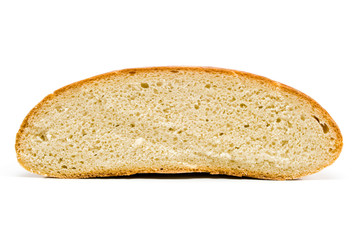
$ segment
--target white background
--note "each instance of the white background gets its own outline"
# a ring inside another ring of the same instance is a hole
[[[169,1],[14,1],[0,1],[0,80],[1,114],[0,145],[2,155],[0,161],[0,239],[259,239],[359,239],[359,189],[360,145],[359,116],[360,18],[358,1],[225,1]],[[168,176],[141,176],[120,178],[68,180],[45,178],[26,172],[17,162],[14,147],[16,133],[27,112],[46,95],[67,84],[109,71],[131,67],[162,66],[168,65],[212,66],[241,70],[265,76],[296,88],[312,97],[326,109],[338,124],[344,136],[344,146],[341,156],[333,165],[316,174],[293,181],[271,181],[202,175]]]

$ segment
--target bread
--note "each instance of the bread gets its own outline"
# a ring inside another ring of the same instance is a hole
[[[16,136],[16,152],[19,163],[26,169],[34,173],[46,176],[62,178],[84,178],[129,175],[139,173],[172,173],[203,172],[255,178],[283,180],[299,178],[319,171],[334,162],[340,154],[343,143],[339,128],[327,112],[316,102],[301,92],[282,84],[254,74],[232,70],[204,67],[153,67],[151,68],[125,69],[100,75],[68,85],[45,97],[25,118]]]

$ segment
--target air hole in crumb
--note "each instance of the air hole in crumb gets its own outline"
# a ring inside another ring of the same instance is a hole
[[[210,88],[212,86],[210,84],[206,84],[205,87],[206,88]]]
[[[60,166],[65,169],[69,168],[65,165]]]
[[[224,135],[224,133],[219,133],[220,136]]]
[[[247,105],[243,103],[242,104],[241,102],[240,107],[243,108],[247,107]]]
[[[63,112],[64,110],[61,106],[58,106],[54,108],[59,112]]]
[[[236,100],[236,98],[234,97],[231,98],[233,99],[229,100],[232,102]]]
[[[160,170],[163,170],[163,168],[160,168]]]
[[[157,82],[156,85],[158,86],[162,86],[164,84],[161,82]]]
[[[174,73],[178,73],[180,71],[176,70],[171,70],[170,72]]]
[[[321,125],[322,128],[324,133],[327,134],[325,133],[329,132],[329,129],[326,123],[321,123],[319,119],[320,118],[317,118],[314,114],[313,116],[317,122]]]
[[[199,106],[198,105],[194,105],[195,110],[196,109],[199,109]]]
[[[264,107],[262,106],[257,107],[260,109],[261,109]]]
[[[280,118],[277,118],[276,122],[279,122],[277,123],[281,122],[281,119]]]
[[[47,139],[45,135],[43,134],[42,134],[39,136],[42,141],[47,141]]]
[[[244,125],[245,128],[248,128],[249,126],[249,124]]]
[[[130,126],[131,127],[135,127],[135,124],[131,123]]]
[[[324,123],[325,124],[321,124],[322,128],[323,128],[323,132],[326,134],[328,131],[329,133],[329,129],[328,126]]]
[[[305,120],[305,116],[303,115],[301,115],[301,120],[305,121],[303,120]]]
[[[136,71],[133,71],[129,72],[130,75],[132,75],[136,74]]]
[[[204,120],[207,122],[209,122],[209,119]]]
[[[144,88],[149,88],[149,84],[147,83],[141,83],[141,87]]]
[[[80,161],[80,164],[84,164],[84,161]]]
[[[167,129],[170,131],[174,131],[174,129],[172,128]]]

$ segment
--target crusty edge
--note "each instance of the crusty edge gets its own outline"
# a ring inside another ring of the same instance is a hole
[[[104,177],[125,176],[140,173],[179,173],[202,172],[206,172],[212,174],[222,174],[241,177],[244,176],[253,178],[277,180],[297,179],[307,175],[313,174],[330,165],[338,158],[341,152],[343,144],[343,139],[339,128],[328,112],[318,103],[310,97],[303,93],[289,86],[272,80],[265,77],[246,72],[221,68],[209,67],[168,66],[164,67],[132,68],[109,72],[67,85],[59,89],[48,95],[33,108],[25,117],[16,136],[15,148],[19,164],[27,170],[34,173],[46,176],[48,176],[48,174],[44,172],[30,168],[21,157],[19,152],[22,134],[27,125],[30,118],[36,115],[38,109],[39,109],[47,102],[64,92],[106,77],[117,76],[123,74],[127,74],[134,71],[138,72],[169,71],[183,70],[187,71],[208,72],[228,74],[246,78],[261,82],[264,82],[286,92],[294,95],[308,102],[310,102],[315,110],[322,114],[326,121],[336,133],[337,136],[336,143],[338,147],[333,159],[329,159],[324,165],[313,171],[304,172],[300,174],[288,176],[264,176],[255,172],[250,172],[243,170],[235,171],[231,171],[224,169],[214,169],[210,168],[204,169],[170,169],[165,170],[147,169],[134,169],[129,171],[102,173],[100,174],[95,172],[87,173],[81,173],[70,175],[53,175],[50,177],[65,178],[81,178]]]

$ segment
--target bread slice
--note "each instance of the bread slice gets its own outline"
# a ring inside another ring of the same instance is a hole
[[[266,179],[294,179],[317,172],[335,161],[341,152],[343,143],[340,131],[333,119],[319,104],[304,94],[290,87],[257,75],[233,70],[204,67],[153,67],[151,68],[125,69],[104,74],[68,85],[45,97],[25,118],[16,137],[16,149],[18,161],[25,169],[41,175],[62,178],[84,178],[129,175],[139,173],[170,173],[203,172]]]

